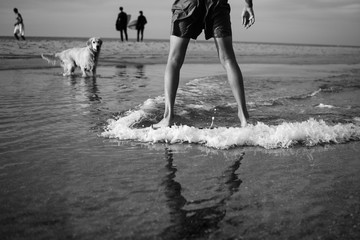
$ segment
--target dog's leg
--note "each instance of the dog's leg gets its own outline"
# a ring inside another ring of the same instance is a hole
[[[75,70],[75,66],[71,63],[67,62],[69,63],[64,63],[64,71],[63,76],[69,76],[73,75],[73,74]]]
[[[67,76],[69,72],[68,68],[68,64],[67,66],[64,62],[62,65],[63,69],[64,73],[63,71],[63,76]]]
[[[86,69],[82,67],[81,69],[82,73],[82,77],[87,77],[86,70]]]

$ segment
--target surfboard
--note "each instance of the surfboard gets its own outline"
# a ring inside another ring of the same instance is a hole
[[[131,21],[128,25],[128,28],[134,30],[136,30],[137,20],[135,20]]]

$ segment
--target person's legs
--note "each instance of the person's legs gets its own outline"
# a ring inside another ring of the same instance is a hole
[[[180,77],[180,70],[184,61],[188,44],[190,39],[188,38],[182,38],[172,35],[170,38],[170,47],[168,59],[164,77],[165,101],[165,105],[164,118],[157,124],[152,126],[156,128],[161,127],[166,127],[171,125],[174,117],[174,105],[177,91]]]
[[[18,25],[16,25],[14,29],[14,36],[18,41],[19,39],[19,35],[18,37],[19,29]]]
[[[143,41],[143,37],[144,29],[143,27],[141,30],[141,41]]]
[[[238,106],[238,116],[241,122],[241,126],[244,127],[247,125],[247,120],[249,117],[246,106],[245,95],[243,80],[242,74],[236,59],[232,44],[232,36],[221,38],[214,38],[220,60],[227,73],[227,77],[231,87]]]
[[[124,32],[126,41],[128,41],[128,39],[127,28],[125,26]]]
[[[123,40],[123,31],[124,30],[120,29],[120,38],[122,42]]]
[[[20,24],[20,34],[22,39],[25,40],[26,40],[25,37],[25,32],[24,25],[22,24]]]
[[[137,32],[137,42],[139,42],[140,38],[139,39],[140,35],[140,29],[138,29]]]

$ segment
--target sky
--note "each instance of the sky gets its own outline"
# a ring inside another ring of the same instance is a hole
[[[141,9],[149,22],[145,28],[144,39],[169,39],[172,0],[34,0],[0,0],[0,36],[12,36],[15,20],[14,7],[18,8],[24,19],[26,36],[65,37],[89,37],[96,36],[104,38],[118,38],[120,33],[115,30],[115,21],[119,12],[119,7],[123,6],[125,12],[131,15],[133,20],[137,18]],[[344,45],[360,46],[360,0],[253,0],[256,22],[250,29],[245,30],[241,24],[241,14],[244,4],[244,0],[229,0],[231,7],[231,17],[234,41],[255,42],[286,43],[315,44]],[[130,40],[136,38],[136,31],[128,30]],[[197,39],[204,40],[203,34]]]

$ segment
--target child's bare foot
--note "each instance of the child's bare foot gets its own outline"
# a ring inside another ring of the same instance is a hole
[[[169,127],[172,123],[172,119],[168,118],[163,118],[159,123],[155,124],[152,125],[152,128],[156,129],[160,128]]]
[[[247,122],[245,121],[244,123],[242,120],[241,125],[242,129],[243,128],[247,126]]]
[[[246,117],[244,114],[240,113],[239,112],[238,116],[241,123],[241,127],[246,127],[247,125],[247,120],[249,116],[248,117],[248,113]]]

